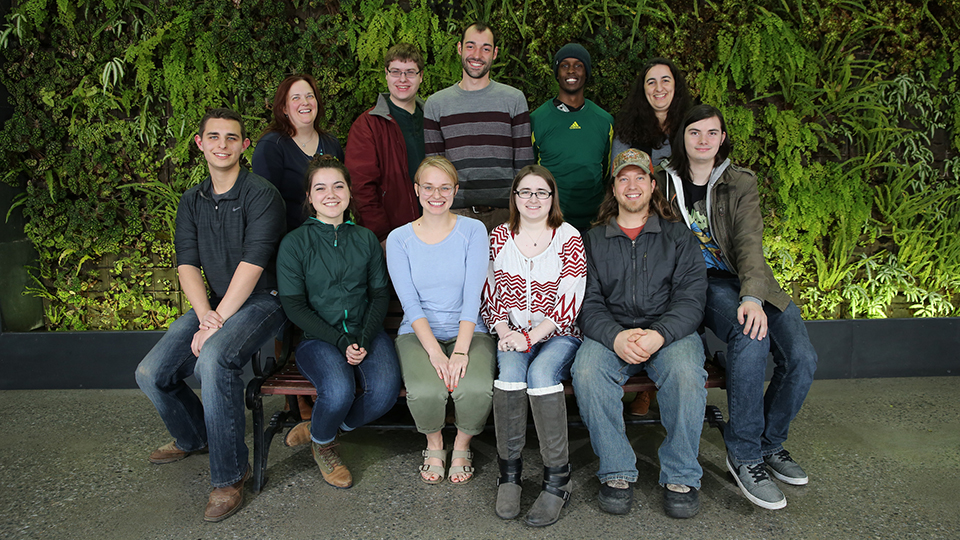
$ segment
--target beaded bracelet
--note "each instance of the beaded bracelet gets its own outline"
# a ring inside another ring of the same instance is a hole
[[[528,332],[524,330],[520,330],[524,336],[526,340],[527,346],[527,350],[523,351],[524,353],[529,352],[532,348],[532,343]]]

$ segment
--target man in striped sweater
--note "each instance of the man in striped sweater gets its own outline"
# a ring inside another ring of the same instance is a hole
[[[426,155],[443,155],[455,165],[459,176],[459,188],[453,204],[453,212],[482,220],[489,230],[508,219],[509,188],[516,173],[525,166],[533,163],[529,114],[525,95],[516,88],[490,80],[489,70],[498,53],[492,29],[481,22],[467,27],[457,46],[463,68],[461,81],[430,96],[424,110],[424,135]]]

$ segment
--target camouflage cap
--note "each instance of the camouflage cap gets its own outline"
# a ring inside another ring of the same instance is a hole
[[[639,167],[652,176],[653,174],[653,168],[651,160],[647,153],[633,148],[631,148],[622,152],[615,157],[612,166],[612,175],[617,176],[623,168],[631,165]]]

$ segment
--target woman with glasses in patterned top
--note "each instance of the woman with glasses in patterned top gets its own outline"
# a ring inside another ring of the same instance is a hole
[[[576,228],[563,221],[554,178],[547,169],[538,164],[522,168],[513,182],[509,222],[498,226],[491,233],[490,261],[482,311],[485,323],[497,333],[499,376],[494,382],[493,403],[500,473],[496,512],[503,519],[513,519],[520,513],[521,469],[521,451],[525,443],[528,401],[539,439],[544,469],[542,491],[526,517],[526,523],[533,526],[545,526],[556,522],[571,493],[566,410],[562,380],[570,378],[570,368],[581,341],[576,319],[582,302],[586,280],[585,252],[581,237]]]

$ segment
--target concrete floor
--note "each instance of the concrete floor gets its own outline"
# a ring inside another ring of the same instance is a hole
[[[817,381],[793,427],[788,447],[812,478],[805,488],[781,485],[789,504],[781,511],[767,511],[747,503],[725,471],[723,442],[717,430],[705,427],[699,454],[704,470],[701,513],[685,522],[666,518],[661,508],[656,449],[665,434],[660,426],[630,426],[627,431],[639,456],[635,506],[627,516],[606,515],[596,507],[596,461],[585,428],[571,428],[571,453],[576,489],[560,523],[545,529],[527,528],[521,520],[503,521],[494,516],[496,462],[494,435],[491,429],[474,439],[478,476],[471,484],[428,486],[415,479],[423,437],[411,431],[363,429],[343,437],[342,453],[356,480],[353,489],[340,491],[324,484],[307,448],[290,449],[275,440],[268,470],[270,480],[261,494],[247,493],[245,507],[220,525],[203,523],[202,512],[210,489],[205,455],[158,467],[145,461],[148,453],[170,439],[149,401],[137,390],[0,391],[0,415],[4,434],[0,444],[0,538],[30,539],[399,538],[722,538],[960,538],[960,416],[956,377],[932,378],[840,380]],[[539,458],[532,429],[525,449],[524,511],[539,492]],[[711,389],[707,402],[726,409],[724,392]],[[267,407],[280,407],[281,401],[271,399]]]

